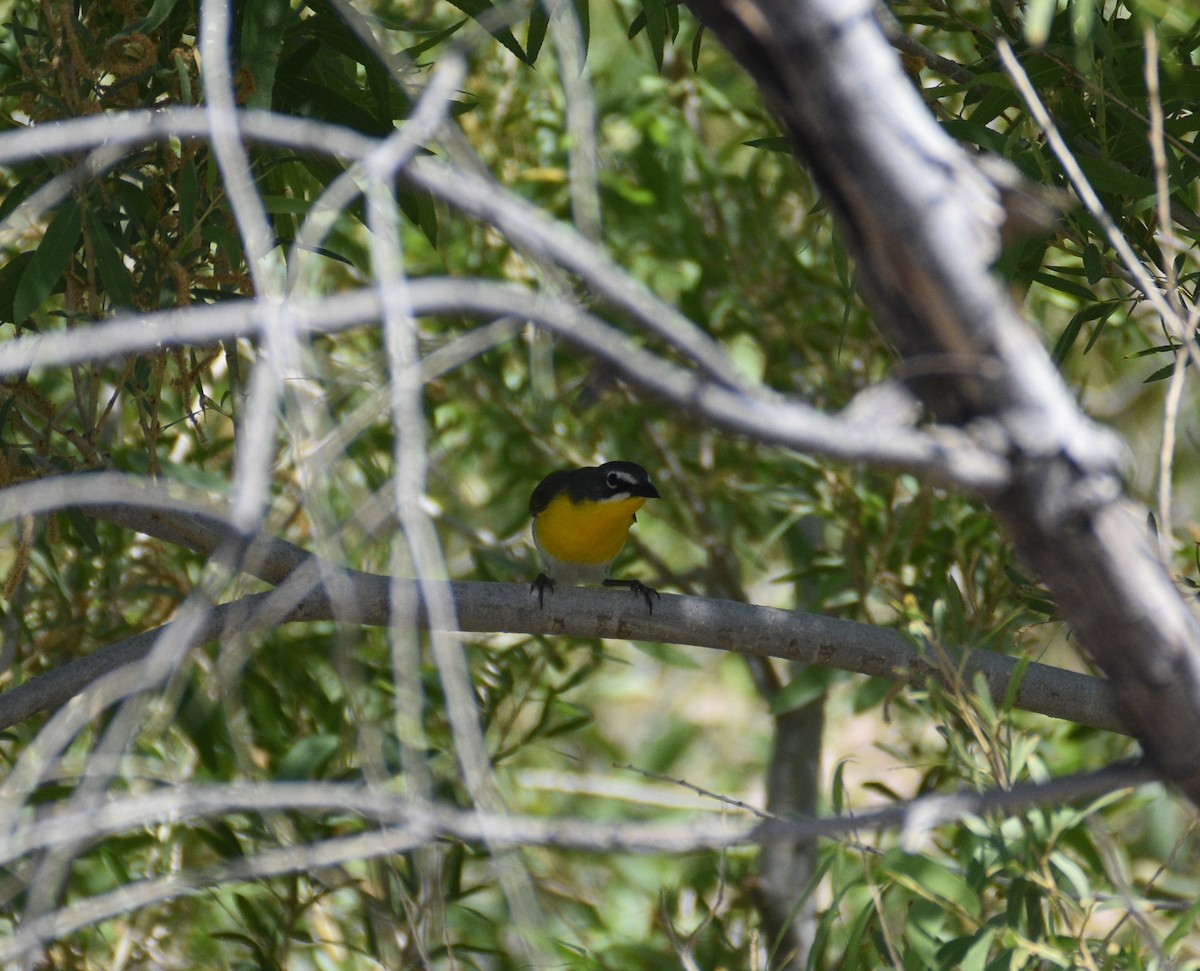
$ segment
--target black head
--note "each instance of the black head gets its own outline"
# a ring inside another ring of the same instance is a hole
[[[641,466],[633,462],[615,461],[604,464],[589,471],[589,497],[598,500],[629,498],[635,496],[647,498],[659,498],[660,494],[650,482],[647,471]]]
[[[530,513],[535,517],[545,510],[556,497],[565,492],[573,502],[589,501],[593,502],[618,501],[636,496],[646,498],[659,498],[659,492],[650,484],[648,474],[644,468],[632,462],[615,461],[600,466],[554,471],[540,482],[531,495],[529,505]]]

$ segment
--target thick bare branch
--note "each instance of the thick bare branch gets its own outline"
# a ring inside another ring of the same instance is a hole
[[[1082,416],[1033,330],[1022,320],[1006,290],[991,272],[1004,215],[996,189],[967,155],[937,125],[902,70],[866,0],[688,0],[754,78],[831,203],[858,264],[857,279],[874,314],[915,373],[910,384],[941,421],[961,423],[1015,463],[1014,481],[988,497],[1028,563],[1046,580],[1081,643],[1111,676],[1125,719],[1159,768],[1194,800],[1200,799],[1200,760],[1193,740],[1200,735],[1200,625],[1159,563],[1142,514],[1122,498],[1119,443]]]
[[[960,676],[968,684],[981,672],[995,701],[1004,700],[1019,663],[1009,656],[979,651],[954,659],[961,673],[957,675],[931,652],[920,651],[896,631],[827,617],[708,598],[664,595],[650,615],[620,591],[580,588],[560,588],[541,610],[524,585],[454,581],[438,588],[455,603],[458,630],[477,633],[506,632],[584,637],[608,637],[690,645],[814,664],[916,684]],[[269,583],[287,583],[288,597],[262,593],[212,609],[190,640],[196,645],[222,636],[300,620],[332,619],[381,626],[391,622],[389,583],[404,587],[399,603],[421,604],[416,583],[344,569],[276,538],[246,538],[205,507],[188,509],[178,498],[140,504],[132,501],[138,487],[127,486],[116,503],[106,492],[116,476],[96,477],[107,488],[88,491],[77,482],[69,494],[72,503],[100,518],[220,558]],[[104,649],[0,695],[0,728],[15,724],[36,713],[57,708],[106,673],[139,660],[149,652],[163,631],[151,631]],[[1033,662],[1026,668],[1015,696],[1014,706],[1108,730],[1122,731],[1107,682]],[[64,502],[51,481],[25,487],[25,492]],[[404,623],[429,627],[423,606]]]

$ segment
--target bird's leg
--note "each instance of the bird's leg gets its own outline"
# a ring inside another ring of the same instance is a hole
[[[544,609],[544,595],[547,590],[553,592],[555,585],[555,581],[545,573],[539,573],[531,585],[530,592],[538,592],[539,608]]]

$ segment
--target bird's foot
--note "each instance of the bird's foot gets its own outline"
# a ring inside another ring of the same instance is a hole
[[[547,590],[553,592],[555,585],[555,581],[544,573],[539,573],[531,585],[530,592],[537,592],[539,604],[539,608],[544,609],[544,595]]]
[[[616,579],[608,578],[603,581],[603,586],[614,587],[627,587],[635,594],[643,598],[651,615],[653,611],[653,599],[661,599],[658,591],[644,584],[640,580],[628,579]]]

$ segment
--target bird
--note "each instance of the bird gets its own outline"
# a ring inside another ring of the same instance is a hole
[[[632,462],[612,461],[601,465],[555,471],[546,476],[532,492],[529,504],[534,542],[547,570],[538,574],[529,589],[538,594],[539,607],[544,607],[544,596],[559,580],[571,584],[598,582],[606,586],[622,586],[643,597],[651,614],[657,591],[636,580],[614,579],[608,576],[609,569],[625,544],[629,529],[636,520],[636,513],[648,499],[661,498],[644,467]]]

